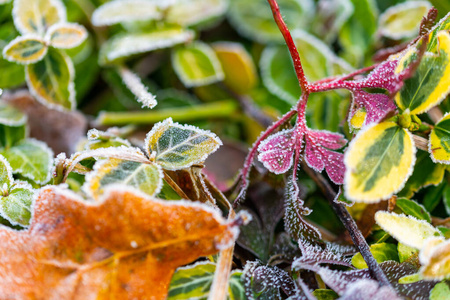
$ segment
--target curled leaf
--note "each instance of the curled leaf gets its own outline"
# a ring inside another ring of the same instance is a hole
[[[170,117],[164,121],[156,124],[148,134],[145,141],[145,148],[149,157],[165,169],[172,170],[183,169],[202,162],[213,152],[217,150],[222,143],[216,135],[208,131],[204,130],[188,125],[182,125],[173,122]]]
[[[47,53],[47,46],[44,40],[38,36],[27,35],[25,36],[20,36],[10,42],[3,50],[3,55],[7,60],[18,63],[25,64],[29,64],[37,62],[41,60]]]

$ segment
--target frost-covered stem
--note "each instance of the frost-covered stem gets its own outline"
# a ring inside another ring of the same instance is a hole
[[[223,118],[235,115],[238,108],[238,105],[235,100],[225,100],[212,103],[203,104],[190,107],[163,109],[155,111],[120,112],[101,112],[96,121],[96,125],[104,125],[108,126],[113,125],[126,125],[135,124],[144,125],[156,123],[170,117],[176,122],[188,122],[194,120],[205,118]]]
[[[340,79],[326,84],[311,85],[310,87],[310,91],[311,93],[328,91],[331,90],[339,89],[356,90],[364,88],[367,88],[374,87],[369,83],[361,81],[345,81]]]
[[[219,256],[216,266],[213,283],[212,284],[208,298],[208,300],[226,300],[227,298],[229,277],[231,272],[232,264],[234,249],[234,245],[226,249],[220,251]],[[227,219],[231,220],[236,217],[235,211],[231,208]]]
[[[321,85],[325,83],[329,83],[329,82],[346,80],[354,77],[355,76],[368,72],[372,70],[379,65],[375,64],[368,67],[362,68],[348,74],[343,75],[339,76],[330,77],[322,79],[310,84],[310,86]]]
[[[345,226],[349,233],[353,242],[360,252],[366,263],[373,278],[377,279],[381,286],[392,286],[384,273],[379,266],[377,262],[374,258],[366,241],[360,230],[358,228],[356,223],[347,210],[343,205],[335,202],[336,193],[326,179],[320,174],[311,169],[306,163],[302,162],[302,167],[307,173],[316,183],[320,188],[324,194],[342,223]]]
[[[255,142],[247,155],[245,160],[244,165],[239,176],[241,181],[240,187],[240,191],[234,202],[234,207],[236,207],[239,203],[245,197],[246,191],[248,187],[249,182],[248,178],[251,167],[254,159],[257,152],[258,147],[261,143],[264,140],[278,128],[291,119],[297,112],[296,110],[291,110],[280,118],[279,120],[275,122],[262,133]]]
[[[284,38],[289,50],[291,56],[293,60],[294,66],[299,83],[303,92],[307,92],[309,89],[309,84],[304,72],[299,54],[295,44],[287,26],[282,17],[279,8],[278,4],[276,0],[268,0],[271,7],[274,19],[278,27]]]

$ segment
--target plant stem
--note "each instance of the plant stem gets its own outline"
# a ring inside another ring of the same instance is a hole
[[[199,119],[214,118],[228,118],[236,114],[239,105],[233,100],[224,100],[221,101],[188,107],[164,109],[154,111],[122,112],[101,112],[96,121],[97,125],[124,125],[135,124],[144,125],[156,123],[170,117],[177,122],[186,122]]]
[[[389,281],[370,251],[370,249],[364,237],[346,208],[341,204],[335,202],[336,193],[326,179],[320,174],[311,169],[304,161],[301,164],[303,170],[313,179],[323,192],[335,212],[348,231],[351,237],[353,242],[360,252],[366,263],[372,276],[378,281],[381,286],[391,286]]]
[[[213,282],[211,286],[210,293],[207,300],[226,300],[227,298],[229,277],[231,272],[233,257],[234,249],[234,245],[226,249],[220,251],[219,258],[217,262]],[[230,208],[228,219],[231,220],[236,217],[234,210]]]
[[[309,88],[309,84],[304,72],[299,54],[288,28],[281,15],[278,4],[276,0],[268,0],[271,7],[274,19],[287,44],[291,57],[292,57],[294,66],[299,83],[303,92],[308,92]]]

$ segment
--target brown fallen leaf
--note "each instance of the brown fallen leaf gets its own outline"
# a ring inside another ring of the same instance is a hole
[[[237,222],[224,220],[216,211],[202,204],[185,201],[174,201],[166,202],[154,199],[136,191],[120,187],[111,188],[100,203],[89,203],[63,188],[53,186],[43,189],[35,202],[33,219],[28,231],[16,231],[0,225],[0,299],[165,299],[169,283],[176,268],[191,262],[201,256],[210,255],[233,244],[238,232]]]

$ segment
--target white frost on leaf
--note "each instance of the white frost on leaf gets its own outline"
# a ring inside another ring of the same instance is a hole
[[[119,73],[124,83],[131,92],[137,97],[137,101],[141,103],[143,108],[145,107],[152,108],[157,105],[156,97],[148,91],[148,89],[142,82],[138,75],[132,72],[128,69],[124,67],[119,68]]]

